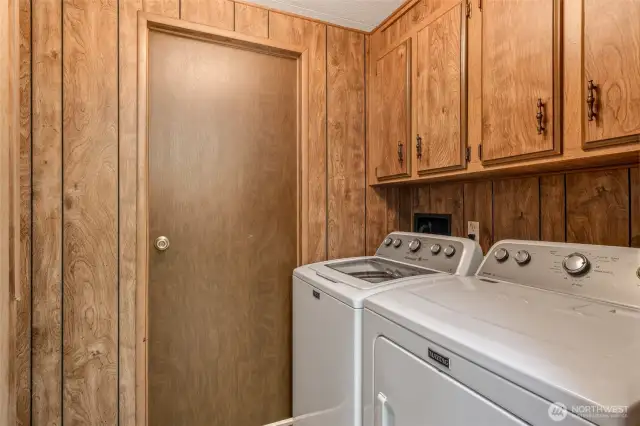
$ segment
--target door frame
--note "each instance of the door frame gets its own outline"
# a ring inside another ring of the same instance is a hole
[[[308,195],[308,150],[309,54],[306,48],[276,42],[272,40],[251,36],[167,17],[143,12],[138,12],[138,43],[137,130],[137,184],[136,207],[137,211],[136,250],[136,317],[135,322],[136,350],[135,384],[136,410],[136,426],[148,426],[148,354],[147,350],[148,320],[149,240],[149,212],[148,195],[149,191],[148,128],[148,65],[149,31],[156,31],[208,42],[276,56],[296,59],[298,65],[297,144],[297,265],[301,265],[308,233],[309,200]]]

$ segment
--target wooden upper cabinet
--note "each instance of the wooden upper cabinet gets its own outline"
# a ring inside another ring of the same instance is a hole
[[[560,153],[561,122],[560,47],[560,0],[483,0],[482,19],[482,150],[483,162],[487,164],[545,156]]]
[[[372,102],[373,109],[370,138],[371,142],[370,159],[375,168],[375,174],[378,181],[382,181],[400,177],[406,177],[410,175],[410,139],[411,129],[410,96],[411,52],[410,39],[407,40],[386,54],[377,61]]]
[[[416,155],[419,174],[461,168],[465,166],[465,154],[467,143],[467,119],[466,48],[467,19],[461,3],[436,19],[417,33],[416,47],[417,53],[416,133],[415,138]]]
[[[585,148],[621,143],[640,142],[640,0],[584,0],[584,48],[583,115],[585,122],[585,137],[584,144]]]

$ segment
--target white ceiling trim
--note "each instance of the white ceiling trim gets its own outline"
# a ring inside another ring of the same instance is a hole
[[[404,0],[250,0],[252,3],[287,12],[327,22],[346,27],[367,31],[371,31],[403,4]]]

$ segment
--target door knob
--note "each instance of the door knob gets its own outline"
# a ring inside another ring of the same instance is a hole
[[[169,248],[170,244],[170,242],[168,238],[164,236],[161,236],[155,239],[155,248],[159,251],[165,251]]]

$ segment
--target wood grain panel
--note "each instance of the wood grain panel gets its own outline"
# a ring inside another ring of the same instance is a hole
[[[330,26],[327,31],[328,61],[327,69],[328,145],[328,216],[327,233],[329,258],[342,258],[363,255],[365,246],[365,140],[364,119],[365,97],[364,64],[364,35],[339,28]]]
[[[63,408],[64,424],[113,424],[117,422],[118,400],[117,376],[118,256],[117,248],[118,140],[118,13],[116,1],[90,0],[63,0],[63,91],[64,95],[63,116],[63,283],[64,302],[63,307]]]
[[[417,133],[422,139],[422,152],[418,157],[418,171],[429,171],[454,168],[463,166],[462,115],[462,97],[467,95],[462,93],[461,54],[461,30],[462,6],[458,5],[428,25],[417,34],[417,49],[418,53],[417,68]]]
[[[386,234],[391,233],[389,232],[399,231],[400,219],[400,196],[398,187],[390,187],[386,189],[386,196],[385,200],[386,204]]]
[[[62,327],[61,323],[62,307],[62,86],[62,3],[57,0],[42,0],[32,11],[32,110],[32,197],[32,245],[32,421],[34,425],[60,425],[62,416]]]
[[[181,13],[180,10],[180,0],[142,0],[142,6],[144,11],[147,12],[161,15],[173,18],[179,18]],[[120,0],[126,2],[131,0]]]
[[[463,225],[463,209],[464,199],[463,184],[459,183],[439,183],[430,185],[430,208],[428,213],[443,214],[451,214],[451,233],[453,236],[462,237],[466,236],[465,228]]]
[[[413,193],[410,187],[399,187],[399,230],[405,232],[411,232],[413,224]]]
[[[268,10],[261,8],[245,4],[235,3],[235,31],[241,33],[258,37],[269,38],[269,14]]]
[[[410,40],[408,40],[387,54],[376,63],[376,68],[373,99],[374,105],[373,130],[371,136],[371,154],[370,158],[375,168],[375,176],[379,181],[395,177],[407,176],[409,172],[410,152],[411,115],[410,108],[410,83],[411,55]],[[402,159],[398,152],[402,151]]]
[[[135,390],[136,362],[135,328],[136,324],[136,257],[137,249],[136,240],[137,166],[137,12],[143,8],[143,0],[120,0],[119,5],[119,154],[118,162],[119,184],[119,311],[118,315],[119,327],[118,339],[119,349],[118,369],[119,375],[119,394],[118,417],[120,426],[134,426],[136,421],[136,394]]]
[[[473,182],[464,184],[464,214],[463,229],[466,235],[468,233],[467,222],[472,221],[479,222],[480,228],[480,238],[476,240],[481,246],[484,253],[487,253],[493,243],[493,190],[491,181],[481,181],[479,182]]]
[[[540,235],[539,228],[540,221],[539,210],[539,181],[537,177],[501,180],[493,182],[494,200],[493,204],[494,226],[494,241],[499,241],[505,239],[539,240]]]
[[[275,12],[269,10],[269,39],[291,44],[309,49],[309,99],[308,110],[309,117],[308,158],[308,209],[309,213],[307,245],[302,248],[302,263],[309,263],[326,259],[326,197],[327,193],[326,180],[327,159],[326,154],[326,123],[326,25]]]
[[[630,170],[630,178],[631,214],[631,227],[630,246],[640,248],[640,167],[632,167]]]
[[[587,146],[600,144],[614,138],[621,138],[618,142],[640,142],[640,24],[640,2],[619,0],[615,1],[597,0],[584,0],[584,63],[583,100],[587,98],[587,84],[590,79],[596,84],[596,120],[588,121],[585,110],[584,116],[586,133],[585,137]]]
[[[234,16],[235,12],[235,3],[230,0],[180,0],[181,12],[180,18],[189,21],[208,25],[228,30],[234,30],[235,20]]]
[[[31,100],[31,0],[19,0],[19,7],[19,44],[20,112],[20,162],[19,166],[20,196],[20,288],[21,299],[16,303],[16,404],[16,425],[21,426],[31,425],[31,212]]]
[[[263,425],[291,415],[291,273],[297,261],[297,146],[298,64],[296,60],[151,31],[149,54],[149,244],[160,235],[166,235],[172,243],[166,253],[151,249],[149,263],[149,424],[154,426],[193,425]],[[236,254],[254,252],[251,269]],[[237,144],[224,143],[232,138]]]
[[[382,39],[385,45],[379,47],[384,49],[389,47],[401,40],[406,33],[417,26],[429,17],[442,11],[452,5],[457,0],[422,0],[416,3],[403,14],[380,32],[384,35]]]
[[[553,103],[554,4],[556,0],[485,0],[483,4],[482,73],[483,161],[549,152],[554,149],[554,126],[552,118],[556,107]],[[539,135],[536,128],[537,101],[540,97],[544,105],[544,133]]]
[[[568,190],[566,195],[567,211],[567,241],[575,243],[629,246],[629,174],[628,169],[617,169],[612,170],[576,173],[566,175],[566,183]]]
[[[566,238],[565,233],[566,225],[565,202],[565,175],[540,176],[540,186],[541,234],[540,238],[544,241],[564,242]]]
[[[367,197],[366,212],[367,219],[366,226],[366,255],[370,256],[374,254],[386,235],[386,188],[377,188],[366,186],[366,193]]]
[[[425,185],[412,188],[413,190],[413,213],[425,213],[429,212],[430,208],[430,185]]]

